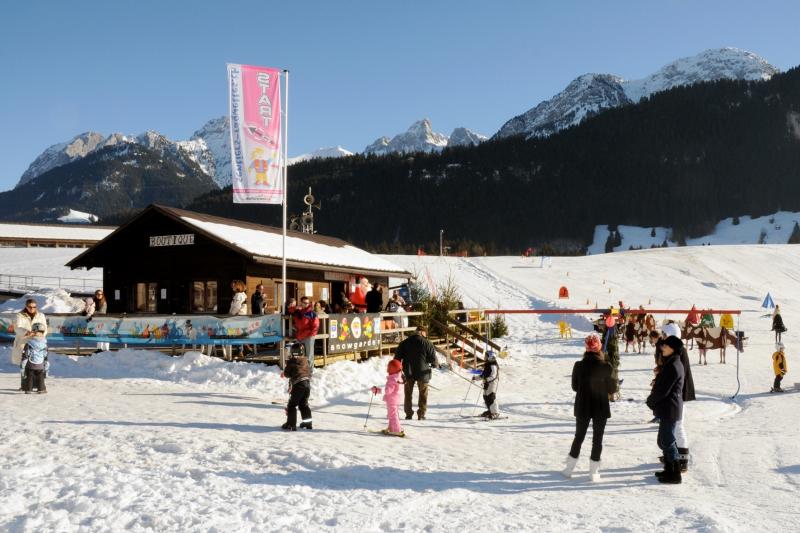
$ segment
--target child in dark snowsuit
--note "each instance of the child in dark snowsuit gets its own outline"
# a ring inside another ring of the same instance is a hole
[[[303,356],[294,356],[289,359],[282,375],[290,380],[290,398],[287,407],[287,421],[281,427],[286,430],[295,431],[297,428],[297,408],[299,408],[302,419],[300,427],[311,430],[312,428],[312,416],[308,401],[310,394],[310,371],[307,358]]]
[[[496,396],[499,380],[499,367],[496,358],[495,353],[487,350],[482,373],[473,377],[473,380],[482,379],[484,391],[483,395],[487,410],[480,415],[490,419],[495,419],[499,418],[499,408]]]
[[[49,368],[47,345],[46,339],[44,336],[44,325],[35,322],[32,326],[33,337],[28,340],[23,349],[22,358],[20,367],[23,378],[23,390],[26,394],[30,394],[35,388],[39,394],[43,394],[47,392],[45,382],[46,373]]]

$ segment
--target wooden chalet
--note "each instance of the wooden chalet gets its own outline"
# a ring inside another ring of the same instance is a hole
[[[281,300],[282,229],[157,205],[151,205],[66,265],[72,268],[103,268],[103,286],[108,302],[108,313],[178,313],[227,314],[232,296],[231,281],[237,278],[246,282],[248,297],[252,295],[257,284],[264,283],[268,309],[275,310]],[[398,284],[407,280],[411,275],[382,258],[335,238],[288,231],[286,242],[287,272],[287,297],[305,296],[334,303],[349,294],[358,276],[367,276],[371,283]]]

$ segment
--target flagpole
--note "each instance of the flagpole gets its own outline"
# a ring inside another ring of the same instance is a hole
[[[289,90],[289,69],[283,69],[284,77],[285,90],[284,105],[284,118],[283,127],[284,131],[283,140],[283,167],[282,186],[283,190],[282,209],[282,291],[283,294],[281,311],[283,314],[286,310],[287,291],[286,256],[287,216],[287,186],[288,140],[288,112]]]

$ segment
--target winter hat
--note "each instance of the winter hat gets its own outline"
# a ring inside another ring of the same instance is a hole
[[[585,339],[585,345],[586,351],[591,352],[599,353],[601,350],[601,341],[599,336],[595,334],[589,334]]]
[[[669,323],[664,326],[662,331],[666,337],[674,336],[680,340],[681,334],[680,330],[677,324],[673,323]]]
[[[38,322],[32,324],[32,331],[35,332],[43,332],[46,330],[45,329],[44,325]]]
[[[490,350],[491,351],[487,351],[485,355],[486,356],[486,360],[491,361],[492,361],[496,360],[496,356],[495,352]]]
[[[387,369],[388,374],[394,374],[398,373],[402,371],[402,364],[399,360],[393,359],[389,361]]]
[[[664,340],[664,344],[668,346],[676,353],[677,353],[683,348],[683,344],[681,340],[677,337],[673,335],[671,335]]]

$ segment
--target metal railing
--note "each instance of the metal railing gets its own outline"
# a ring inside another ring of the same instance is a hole
[[[18,274],[4,274],[0,273],[0,290],[11,291],[25,291],[49,288],[60,288],[83,292],[92,292],[98,288],[102,288],[103,280],[94,278],[82,278],[39,276],[34,276]]]

